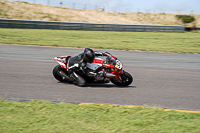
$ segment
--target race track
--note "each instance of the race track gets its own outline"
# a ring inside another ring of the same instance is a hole
[[[98,103],[107,103],[129,105],[145,105],[157,107],[162,107],[195,110],[200,110],[200,54],[187,54],[165,53],[145,52],[125,51],[107,50],[112,54],[117,56],[124,64],[125,69],[134,76],[134,82],[129,87],[121,88],[110,83],[108,84],[90,84],[86,87],[79,87],[72,84],[67,84],[56,81],[52,75],[52,69],[57,63],[51,59],[55,56],[64,55],[70,55],[74,56],[84,50],[82,49],[68,48],[45,47],[10,45],[0,44],[0,98],[3,99],[26,100],[38,99],[42,100],[61,101],[77,103],[81,102]],[[101,52],[106,50],[97,50]]]

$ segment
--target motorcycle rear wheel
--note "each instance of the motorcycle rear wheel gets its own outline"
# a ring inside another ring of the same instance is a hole
[[[121,75],[122,81],[123,82],[119,82],[119,80],[115,78],[112,78],[111,81],[112,83],[118,86],[123,86],[124,87],[130,85],[133,81],[133,77],[127,72],[125,72],[125,73]]]
[[[54,67],[52,72],[54,77],[56,77],[54,78],[61,82],[70,82],[70,80],[64,78],[60,75],[58,73],[59,71],[63,71],[63,72],[67,70],[63,69],[60,65],[58,65]]]

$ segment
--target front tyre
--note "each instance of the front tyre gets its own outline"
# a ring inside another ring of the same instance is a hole
[[[133,77],[127,72],[125,72],[125,73],[121,75],[122,81],[121,83],[117,78],[112,78],[111,81],[112,83],[118,86],[123,86],[124,87],[130,85],[133,81]]]

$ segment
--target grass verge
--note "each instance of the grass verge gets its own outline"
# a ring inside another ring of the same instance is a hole
[[[95,104],[89,105],[80,105],[65,103],[56,103],[44,101],[32,100],[34,101],[22,102],[12,101],[0,100],[0,132],[13,133],[28,133],[26,132],[33,133],[53,133],[57,132],[62,133],[96,133],[100,132],[109,133],[116,132],[114,133],[131,132],[136,132],[149,133],[162,132],[169,133],[173,132],[180,133],[186,132],[195,133],[200,132],[200,126],[199,128],[200,118],[200,114],[191,113],[187,113],[172,111],[165,111],[160,109],[152,108],[147,108],[137,107],[133,108],[115,107],[117,106],[112,107],[108,105],[99,105]]]
[[[71,47],[86,48],[84,47],[95,48],[109,49],[126,50],[130,50],[151,51],[173,52],[180,53],[200,53],[200,33],[196,32],[176,33],[149,32],[125,32],[103,31],[83,31],[61,30],[52,30],[30,29],[14,29],[0,28],[0,43],[11,44],[33,45],[46,46],[54,46]]]

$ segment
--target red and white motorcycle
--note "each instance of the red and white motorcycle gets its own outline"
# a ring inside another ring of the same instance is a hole
[[[82,76],[88,84],[89,83],[109,83],[110,81],[114,84],[118,86],[126,86],[130,85],[133,81],[133,77],[127,72],[126,73],[124,69],[123,71],[123,65],[121,61],[119,59],[107,52],[103,53],[107,55],[106,59],[103,59],[103,57],[96,56],[93,62],[94,63],[87,63],[87,68],[89,72],[86,75],[82,70],[78,71],[78,74]],[[71,56],[58,56],[53,58],[53,60],[57,61],[59,64],[60,65],[55,66],[53,70],[53,75],[58,81],[62,82],[66,82],[68,83],[73,82],[73,79],[68,75],[67,68],[67,63],[69,59],[70,61]]]

